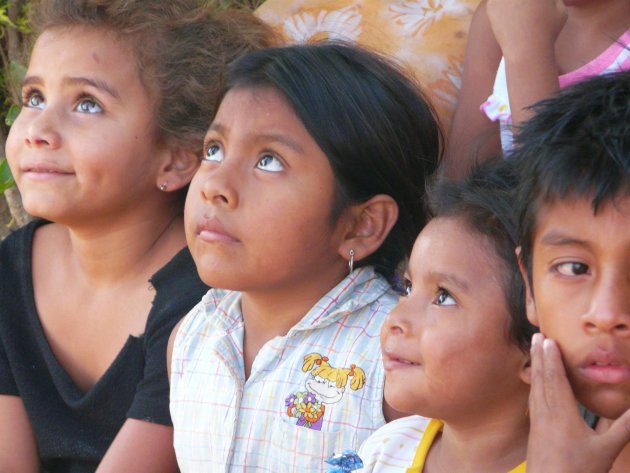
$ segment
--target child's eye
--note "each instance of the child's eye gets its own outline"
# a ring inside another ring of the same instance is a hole
[[[101,106],[94,99],[90,98],[81,98],[76,107],[76,111],[83,113],[92,114],[101,113],[103,110]]]
[[[23,105],[29,108],[43,109],[45,105],[44,98],[38,91],[32,90],[24,93],[23,100]]]
[[[260,158],[256,165],[257,168],[268,172],[280,172],[284,170],[284,166],[282,162],[276,157],[270,154],[266,154]]]
[[[203,158],[204,161],[213,162],[222,162],[224,158],[223,159],[223,154],[222,150],[220,146],[216,144],[209,144],[206,148]]]
[[[408,277],[397,273],[393,276],[392,287],[400,296],[404,297],[409,296],[412,290],[412,284]]]
[[[589,268],[586,264],[578,262],[567,262],[563,263],[560,263],[555,266],[555,270],[562,275],[567,276],[577,276],[587,274],[589,273]]]
[[[456,305],[456,301],[454,299],[446,289],[440,288],[439,287],[437,295],[434,301],[434,304],[440,306],[449,306]]]
[[[406,297],[410,295],[412,291],[412,284],[410,280],[408,278],[404,277],[401,283],[400,292],[402,296]]]

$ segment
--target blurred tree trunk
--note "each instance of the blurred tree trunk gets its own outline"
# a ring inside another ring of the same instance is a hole
[[[4,122],[7,104],[19,104],[21,100],[20,96],[18,78],[15,73],[16,65],[25,65],[28,52],[28,35],[13,27],[3,26],[4,34],[2,40],[2,65],[3,85],[2,98],[5,105],[0,131],[0,144],[2,151],[2,158],[4,158],[5,141],[8,128]],[[30,217],[23,208],[20,195],[16,186],[5,191],[3,196],[0,196],[0,240],[10,231],[23,225],[29,221]],[[13,24],[17,25],[22,14],[27,0],[9,0],[6,2],[7,8],[7,15]]]

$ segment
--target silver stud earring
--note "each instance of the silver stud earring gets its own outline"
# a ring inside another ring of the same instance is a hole
[[[350,257],[348,264],[349,268],[349,273],[350,275],[353,271],[354,261],[354,249],[350,249],[349,253]]]
[[[167,182],[165,182],[163,183],[158,186],[160,191],[165,191],[167,188]]]

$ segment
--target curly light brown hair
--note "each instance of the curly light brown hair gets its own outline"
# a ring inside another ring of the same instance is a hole
[[[200,153],[205,132],[213,116],[216,97],[222,86],[224,68],[232,61],[244,53],[278,44],[279,40],[270,28],[250,12],[233,10],[222,10],[216,2],[195,0],[35,0],[32,6],[31,20],[36,33],[41,34],[46,30],[79,27],[102,29],[131,50],[137,61],[140,77],[155,103],[155,120],[158,139]]]

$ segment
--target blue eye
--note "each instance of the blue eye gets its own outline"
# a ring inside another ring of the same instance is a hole
[[[555,270],[562,275],[567,276],[578,276],[590,273],[589,272],[589,268],[586,264],[578,262],[566,262],[555,265]]]
[[[77,105],[76,110],[82,113],[92,114],[101,113],[103,110],[101,106],[94,100],[90,98],[82,98]]]
[[[24,106],[30,108],[43,109],[45,105],[44,97],[39,93],[35,91],[31,91],[26,94],[23,101]]]
[[[284,170],[284,166],[282,162],[277,157],[267,154],[260,158],[260,159],[257,163],[256,168],[269,172],[280,172]]]
[[[209,144],[206,149],[203,158],[204,161],[213,162],[222,162],[224,158],[223,159],[223,154],[222,150],[219,145],[215,144]]]
[[[434,304],[440,306],[452,306],[457,304],[455,300],[448,291],[440,287],[438,290],[437,296],[434,301]]]

